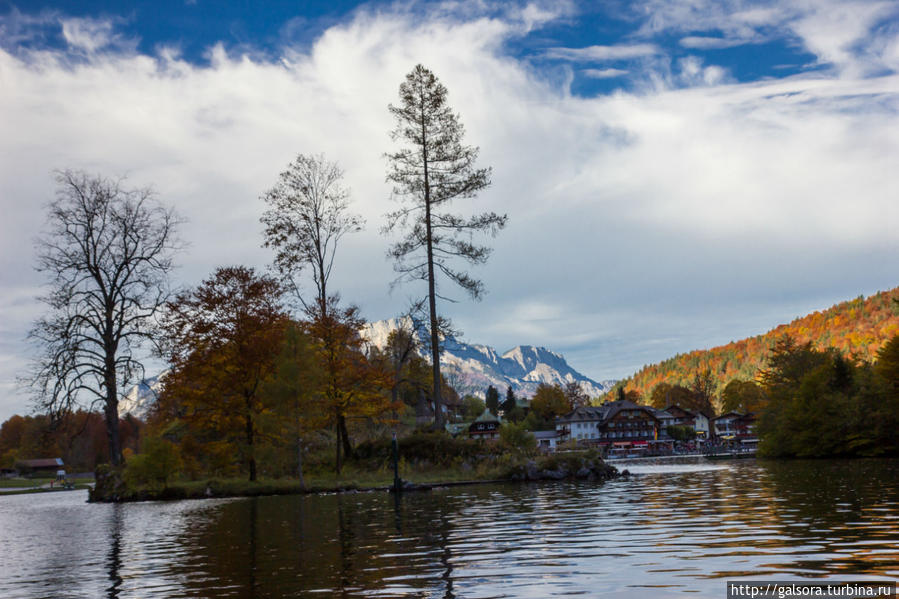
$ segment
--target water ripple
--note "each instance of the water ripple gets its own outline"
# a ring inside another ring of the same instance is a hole
[[[628,466],[635,475],[603,484],[569,483],[478,486],[396,497],[383,493],[89,506],[83,493],[10,496],[0,499],[1,597],[227,597],[246,598],[297,596],[449,597],[652,596],[722,596],[725,579],[744,577],[807,578],[870,578],[897,576],[899,548],[899,460],[860,461],[695,463]]]

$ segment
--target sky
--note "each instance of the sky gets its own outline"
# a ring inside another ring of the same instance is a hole
[[[264,269],[273,256],[262,245],[262,195],[297,154],[323,154],[343,167],[354,210],[366,219],[365,231],[343,238],[330,284],[372,321],[396,316],[423,290],[411,284],[389,289],[395,275],[385,253],[391,240],[380,233],[386,213],[397,207],[385,178],[393,119],[387,110],[406,74],[419,62],[438,75],[465,127],[466,143],[480,147],[479,165],[492,167],[492,185],[475,198],[458,200],[453,208],[464,214],[489,211],[509,214],[509,225],[493,240],[490,262],[472,271],[488,288],[481,303],[445,286],[444,293],[460,301],[440,304],[468,340],[505,350],[519,344],[541,345],[563,354],[574,368],[597,380],[626,377],[643,366],[680,353],[758,334],[814,310],[899,285],[899,1],[612,0],[596,2],[351,2],[339,1],[213,2],[209,0],[0,2],[0,420],[31,411],[28,393],[15,385],[33,354],[25,335],[43,310],[34,247],[55,189],[53,170],[69,168],[125,179],[129,187],[153,186],[158,198],[186,219],[180,234],[190,246],[178,256],[177,286],[194,286],[220,265],[244,264]]]

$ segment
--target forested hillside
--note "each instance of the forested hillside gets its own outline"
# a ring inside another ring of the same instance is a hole
[[[655,386],[663,382],[690,387],[697,375],[709,371],[718,393],[733,379],[754,380],[761,369],[766,368],[766,360],[777,339],[789,334],[798,344],[811,342],[814,348],[821,349],[832,347],[866,361],[872,361],[878,351],[891,337],[899,332],[899,308],[893,299],[899,299],[899,287],[888,291],[880,292],[867,298],[862,296],[836,305],[826,310],[815,312],[775,328],[767,333],[707,350],[698,350],[685,354],[681,354],[657,364],[647,366],[631,377],[620,382],[629,391],[635,391],[647,402]]]

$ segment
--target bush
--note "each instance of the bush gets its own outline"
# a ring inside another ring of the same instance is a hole
[[[666,430],[668,435],[673,439],[680,441],[689,441],[696,438],[696,432],[692,427],[680,425],[671,425],[673,426],[668,426]]]
[[[448,466],[457,458],[464,460],[470,460],[488,453],[497,453],[498,447],[478,441],[458,438],[454,438],[443,432],[417,432],[398,440],[400,457],[410,463],[426,461],[432,464]],[[392,453],[392,439],[377,439],[359,444],[355,451],[355,460],[373,462],[376,467],[390,462]]]
[[[127,462],[124,474],[124,478],[129,487],[134,488],[145,486],[167,486],[169,480],[181,471],[183,464],[179,448],[169,441],[156,437],[146,438],[143,445],[144,451],[131,457]]]
[[[602,462],[600,454],[595,450],[591,449],[586,451],[580,451],[568,453],[556,453],[547,455],[540,458],[537,462],[539,468],[545,470],[557,470],[561,469],[572,472],[576,471],[588,462]]]
[[[518,453],[525,454],[529,454],[535,451],[537,446],[536,437],[530,432],[529,432],[524,424],[517,424],[507,422],[500,427],[500,438],[503,445],[509,449]]]

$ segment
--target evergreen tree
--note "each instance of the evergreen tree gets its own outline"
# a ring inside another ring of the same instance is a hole
[[[490,168],[474,168],[479,148],[462,144],[464,129],[457,116],[447,104],[447,91],[432,72],[419,64],[406,77],[399,89],[401,105],[388,107],[397,122],[391,138],[404,144],[397,151],[387,154],[389,161],[387,180],[394,184],[393,194],[404,203],[400,209],[388,215],[384,233],[390,233],[396,228],[404,231],[404,236],[391,246],[388,253],[399,276],[395,283],[405,280],[422,280],[427,282],[435,428],[443,428],[439,347],[440,318],[437,311],[438,286],[436,275],[441,273],[478,300],[484,292],[483,283],[452,264],[455,259],[462,259],[473,265],[485,263],[490,253],[490,248],[472,243],[472,233],[496,233],[505,226],[507,217],[491,213],[478,214],[468,218],[445,211],[455,198],[471,198],[489,185]]]
[[[486,392],[486,397],[485,401],[487,409],[495,416],[498,414],[499,406],[499,394],[497,389],[491,385],[488,388]]]
[[[501,407],[505,415],[508,416],[516,407],[516,396],[511,386],[507,387],[506,397]]]

